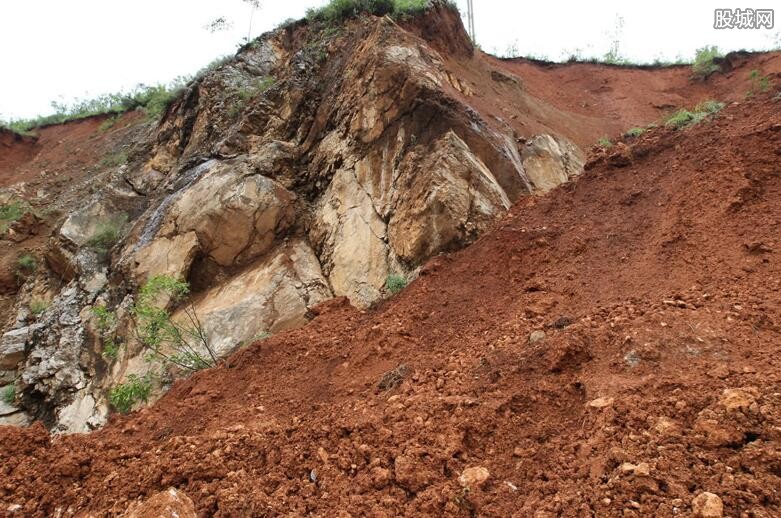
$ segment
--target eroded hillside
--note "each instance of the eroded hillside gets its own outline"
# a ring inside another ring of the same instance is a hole
[[[28,429],[2,428],[2,508],[30,515],[121,514],[129,504],[175,486],[177,504],[205,515],[333,514],[338,509],[353,515],[667,515],[696,512],[700,503],[760,517],[778,512],[778,363],[778,247],[780,114],[775,90],[751,93],[750,70],[760,70],[777,84],[779,55],[733,55],[708,80],[693,80],[688,67],[640,68],[498,60],[474,50],[453,10],[439,3],[422,17],[400,21],[366,15],[331,31],[301,21],[264,36],[192,83],[157,124],[130,113],[106,126],[100,118],[41,129],[38,139],[3,136],[0,175],[9,200],[23,200],[26,216],[11,224],[2,245],[7,326],[0,347],[2,381],[15,387],[13,402],[2,406],[5,422],[39,421],[54,431],[76,432],[105,427],[88,435],[51,436],[38,423]],[[135,327],[142,286],[161,275],[188,281],[193,306],[157,301],[178,320],[195,313],[220,363],[181,382],[182,370],[150,357]],[[127,418],[111,414],[106,394],[126,380],[154,371],[159,402]],[[673,127],[660,121],[672,111],[710,99],[728,103],[725,109]],[[648,128],[642,134],[589,150],[601,136],[617,137],[632,127]],[[418,280],[386,302],[392,277]],[[34,257],[34,268],[19,269],[25,254]],[[104,244],[105,229],[116,229],[116,239]]]

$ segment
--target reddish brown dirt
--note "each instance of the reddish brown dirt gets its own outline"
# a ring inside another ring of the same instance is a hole
[[[28,162],[34,157],[37,152],[37,138],[30,136],[22,136],[10,131],[0,128],[0,180],[6,185],[8,182],[5,177],[10,175],[21,165]]]
[[[781,52],[755,54],[734,52],[722,61],[722,72],[711,75],[705,80],[693,80],[691,66],[655,67],[628,67],[586,63],[542,64],[524,59],[502,60],[477,50],[471,55],[465,47],[469,41],[458,15],[447,9],[442,8],[428,18],[415,19],[405,27],[440,52],[445,68],[465,89],[448,88],[448,92],[479,113],[486,122],[501,129],[512,128],[518,136],[527,138],[542,133],[558,134],[569,138],[584,149],[591,148],[603,135],[614,139],[633,127],[644,127],[652,123],[658,123],[672,112],[682,108],[693,108],[698,102],[714,99],[726,102],[743,101],[752,87],[751,72],[756,71],[774,82],[781,78]]]
[[[99,129],[107,117],[98,116],[64,124],[49,126],[35,130],[36,137],[20,139],[8,132],[0,133],[0,148],[3,152],[0,159],[0,189],[22,182],[30,182],[29,190],[43,186],[50,188],[61,184],[65,186],[82,179],[86,170],[92,167],[112,151],[120,137],[124,136],[128,128],[143,118],[142,112],[131,112],[124,115],[109,129],[103,131]]]
[[[721,497],[727,516],[781,516],[781,264],[781,112],[778,99],[762,98],[730,106],[715,119],[682,131],[654,129],[614,156],[596,157],[583,177],[542,197],[523,198],[492,230],[463,252],[430,260],[414,283],[392,300],[364,313],[338,301],[321,308],[312,324],[250,346],[215,368],[178,383],[154,406],[127,417],[114,417],[103,430],[86,436],[50,437],[40,425],[27,429],[0,429],[0,511],[17,504],[24,516],[121,514],[132,502],[173,486],[189,495],[202,516],[690,516],[692,498],[706,490]],[[485,466],[491,475],[481,487],[462,488],[457,478],[465,468]],[[530,332],[545,330],[543,340],[530,344]]]
[[[602,131],[604,136],[614,137],[633,127],[643,127],[682,107],[690,108],[704,100],[715,99],[725,102],[742,101],[751,89],[750,72],[756,70],[771,77],[781,77],[781,52],[761,54],[733,54],[723,65],[725,72],[711,75],[707,80],[693,80],[691,66],[630,68],[593,64],[573,64],[541,66],[523,59],[504,60],[488,57],[489,62],[502,67],[522,77],[524,86],[529,94],[562,110],[584,118],[570,131],[574,132],[572,138],[580,144],[593,144],[596,140],[594,131]]]

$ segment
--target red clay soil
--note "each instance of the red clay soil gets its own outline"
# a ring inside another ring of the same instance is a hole
[[[108,117],[98,116],[62,124],[49,126],[35,130],[36,137],[20,137],[8,131],[0,131],[0,188],[4,188],[20,182],[31,182],[36,187],[46,185],[47,189],[57,185],[68,186],[75,180],[81,179],[85,170],[93,166],[113,150],[117,140],[125,135],[127,128],[143,118],[142,112],[130,112],[125,114],[109,129],[101,130],[101,126]],[[36,192],[29,187],[30,193]]]
[[[500,67],[522,78],[523,88],[529,95],[562,111],[572,118],[570,126],[559,126],[565,134],[580,145],[589,146],[602,136],[615,137],[634,127],[644,127],[683,107],[690,109],[700,102],[711,99],[727,102],[742,101],[752,88],[751,71],[757,71],[761,76],[781,77],[781,52],[759,54],[731,53],[721,64],[724,72],[711,75],[707,80],[693,80],[691,67],[687,65],[667,67],[626,67],[584,63],[543,65],[523,59],[501,60],[492,56],[482,55],[489,64]]]
[[[406,291],[364,313],[340,301],[328,303],[308,326],[270,338],[240,351],[218,367],[177,383],[157,404],[127,417],[115,416],[105,428],[90,435],[50,437],[40,424],[28,429],[0,428],[0,514],[15,504],[22,516],[119,515],[132,503],[173,486],[193,499],[201,516],[691,516],[693,499],[705,491],[719,496],[727,516],[764,517],[781,516],[781,239],[781,102],[766,97],[730,106],[714,119],[684,130],[654,129],[611,156],[596,157],[583,177],[542,197],[523,198],[493,229],[465,251],[432,259]],[[485,482],[463,488],[458,476],[469,467],[485,467],[491,475]],[[540,341],[529,341],[534,331],[546,333]]]

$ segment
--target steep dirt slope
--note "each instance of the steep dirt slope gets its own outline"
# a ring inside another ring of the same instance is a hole
[[[90,435],[50,437],[41,426],[2,430],[0,502],[28,516],[123,513],[129,503],[173,486],[191,497],[201,515],[456,516],[689,516],[707,504],[731,516],[775,516],[781,513],[781,400],[777,388],[781,378],[779,231],[781,227],[781,112],[778,100],[767,97],[731,105],[714,119],[685,130],[654,129],[621,151],[623,160],[596,156],[580,179],[541,197],[522,198],[493,229],[465,251],[432,259],[422,268],[420,278],[395,298],[369,311],[355,311],[343,299],[316,308],[313,323],[248,347],[215,368],[178,383],[157,405],[129,417],[114,417],[105,428]]]
[[[143,117],[140,112],[131,112],[120,117],[110,127],[106,122],[108,117],[98,116],[65,124],[48,126],[35,131],[35,135],[30,137],[20,137],[7,131],[0,133],[0,188],[18,187],[22,181],[27,192],[19,193],[29,197],[36,197],[36,188],[44,188],[50,191],[46,193],[50,201],[60,197],[61,192],[53,190],[58,187],[71,187],[76,183],[84,181],[87,170],[95,167],[102,159],[116,151],[123,138],[127,138],[128,129]]]

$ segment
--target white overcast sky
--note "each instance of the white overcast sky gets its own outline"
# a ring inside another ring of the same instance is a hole
[[[67,101],[130,88],[139,83],[167,82],[180,75],[192,74],[218,56],[235,52],[237,42],[248,33],[249,7],[240,0],[137,0],[122,2],[115,0],[0,0],[0,120],[49,113],[51,100]],[[776,8],[776,17],[781,13],[781,2],[764,0],[758,3],[732,4],[723,2],[657,0],[650,2],[619,0],[581,2],[571,1],[475,0],[477,40],[485,51],[502,54],[514,44],[521,54],[561,59],[579,48],[583,56],[602,55],[609,48],[618,15],[623,18],[620,53],[634,60],[692,58],[695,49],[706,44],[717,45],[723,50],[764,49],[780,46],[778,20],[773,30],[713,30],[714,7]],[[325,0],[262,0],[262,8],[254,15],[253,38],[288,18],[300,18],[308,7],[325,4]],[[232,30],[213,34],[204,29],[205,24],[221,15],[234,22]],[[457,0],[463,12],[467,0]]]

